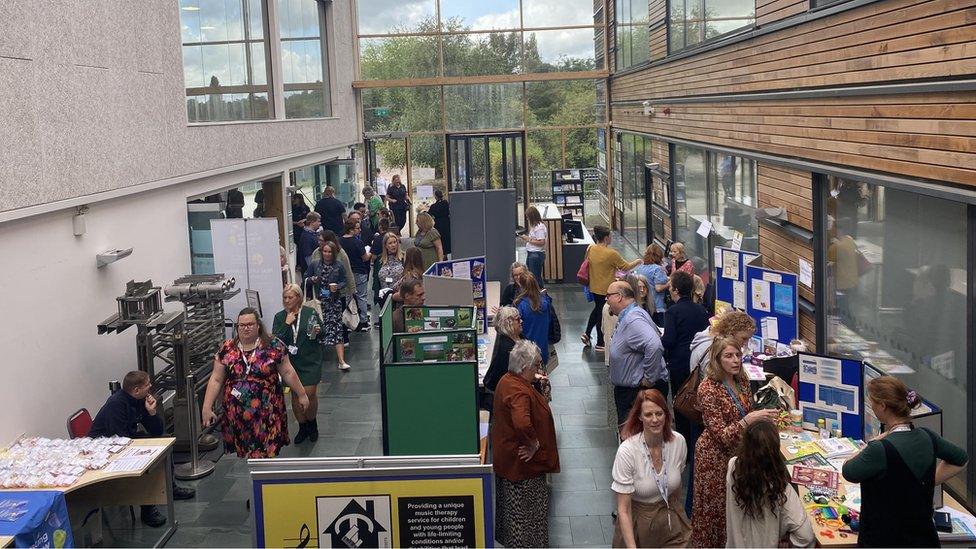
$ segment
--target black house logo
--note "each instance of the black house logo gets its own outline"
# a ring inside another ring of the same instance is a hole
[[[372,548],[389,547],[390,536],[388,531],[389,519],[389,501],[388,497],[381,498],[380,504],[381,508],[377,513],[376,502],[373,498],[366,498],[348,499],[346,505],[336,514],[331,522],[323,532],[319,539],[327,543],[320,543],[320,547],[361,548]],[[317,498],[321,500],[339,498]],[[322,503],[320,500],[320,512],[322,509]],[[363,500],[363,505],[357,499]],[[382,509],[385,502],[386,509]]]

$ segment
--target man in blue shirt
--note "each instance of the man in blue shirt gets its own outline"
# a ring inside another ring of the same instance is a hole
[[[609,287],[606,296],[606,301],[612,311],[619,319],[610,343],[610,380],[613,387],[614,400],[619,424],[624,422],[639,391],[643,388],[657,388],[666,398],[668,394],[668,374],[663,357],[663,349],[659,334],[647,311],[636,305],[634,290],[626,281],[615,281]]]
[[[157,401],[151,392],[152,386],[148,373],[140,371],[129,371],[123,379],[122,388],[110,396],[95,417],[88,435],[91,438],[118,436],[137,438],[144,436],[137,430],[140,424],[151,438],[163,436],[164,424],[160,414],[157,414]],[[166,518],[155,505],[142,505],[141,510],[141,521],[150,527],[158,527],[165,524]],[[173,499],[189,499],[195,497],[195,490],[179,486],[173,483]]]

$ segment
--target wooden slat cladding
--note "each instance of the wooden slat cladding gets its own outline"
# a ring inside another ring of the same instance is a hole
[[[654,117],[644,117],[640,106],[613,107],[614,128],[750,150],[786,157],[793,157],[924,179],[976,186],[976,94],[969,92],[811,99],[788,101],[761,101],[656,105]]]
[[[614,78],[614,101],[710,94],[742,93],[811,87],[845,86],[928,78],[952,77],[976,73],[976,40],[972,26],[976,20],[976,8],[971,0],[888,0],[874,3],[780,31],[659,66]]]
[[[769,227],[765,225],[760,225],[759,232],[759,250],[763,257],[763,266],[768,268],[795,273],[799,272],[799,259],[802,258],[813,266],[814,264],[812,245],[808,243],[795,238],[779,229]],[[800,317],[800,337],[806,341],[812,348],[816,342],[816,323],[815,318],[801,312]],[[815,302],[814,289],[798,283],[798,292],[800,297],[811,302]]]
[[[668,143],[660,140],[651,140],[651,145],[650,162],[655,162],[659,164],[659,169],[666,173],[670,173],[669,151],[669,147]]]
[[[817,338],[816,321],[814,317],[802,312],[800,314],[800,324],[799,328],[800,338],[806,342],[810,352],[817,352],[816,345]]]
[[[809,0],[756,0],[756,25],[761,26],[807,11],[810,3]]]
[[[757,176],[758,184],[758,199],[760,208],[771,207],[785,207],[788,212],[788,219],[791,223],[812,231],[813,226],[812,178],[811,173],[774,166],[759,164]]]
[[[651,30],[650,35],[650,61],[656,61],[667,57],[667,0],[649,0],[649,6],[648,19]]]

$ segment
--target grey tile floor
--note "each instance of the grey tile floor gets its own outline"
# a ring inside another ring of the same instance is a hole
[[[606,424],[606,377],[602,354],[582,347],[579,338],[591,308],[576,285],[559,285],[549,287],[563,328],[563,339],[557,346],[560,365],[551,377],[553,402],[562,471],[552,477],[553,484],[549,541],[556,547],[610,546],[613,530],[610,514],[616,504],[610,487],[610,473],[617,442]],[[352,334],[346,357],[353,369],[345,374],[337,370],[330,354],[320,387],[318,419],[321,436],[317,442],[286,447],[281,454],[288,457],[371,455],[382,455],[382,423],[381,419],[377,335],[374,331],[368,334]],[[250,515],[245,503],[251,494],[246,463],[232,455],[224,455],[218,462],[214,473],[198,481],[184,483],[197,489],[197,498],[175,503],[179,527],[168,543],[168,547],[247,547],[251,545]],[[107,509],[104,546],[144,546],[152,543],[159,532],[130,522],[127,508]],[[291,418],[290,433],[297,433],[297,424]]]

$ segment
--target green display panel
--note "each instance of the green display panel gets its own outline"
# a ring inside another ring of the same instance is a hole
[[[380,356],[385,357],[393,338],[393,299],[388,299],[385,304],[380,314],[381,330],[381,343]]]
[[[474,328],[474,307],[418,307],[404,306],[405,331],[409,333],[459,329]]]
[[[394,334],[393,339],[393,358],[395,362],[440,362],[477,361],[476,332],[472,329],[466,330],[405,334]]]
[[[479,452],[478,412],[476,400],[477,386],[477,365],[472,363],[399,364],[385,366],[384,432],[386,455],[431,455],[474,454]]]

